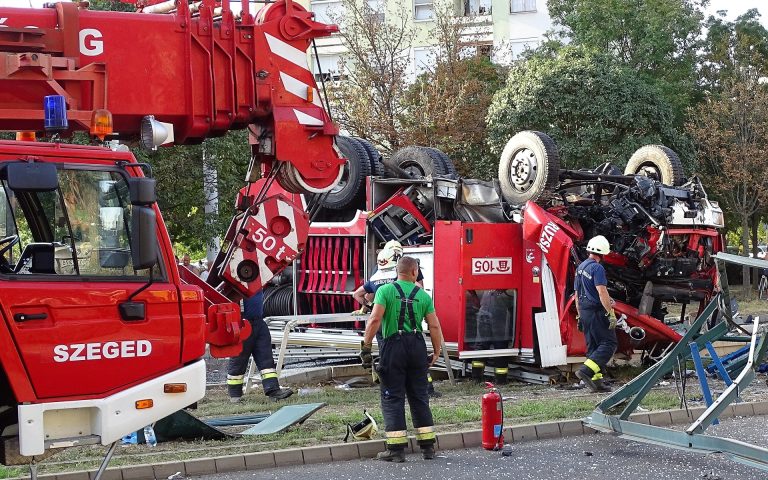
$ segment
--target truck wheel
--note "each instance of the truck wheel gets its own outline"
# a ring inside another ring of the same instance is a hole
[[[430,147],[426,147],[430,152],[433,158],[438,158],[443,165],[443,169],[447,175],[453,175],[457,176],[457,172],[455,166],[453,162],[445,153],[438,149]]]
[[[336,144],[347,161],[338,184],[329,192],[322,203],[324,207],[335,210],[342,210],[350,207],[355,208],[361,207],[360,202],[365,190],[364,180],[370,173],[370,162],[365,148],[353,138],[342,136],[336,136]]]
[[[443,163],[438,156],[434,154],[429,147],[413,146],[409,146],[396,151],[390,158],[385,160],[384,164],[390,171],[394,172],[396,177],[410,179],[414,179],[430,177],[447,174]]]
[[[677,186],[683,184],[686,180],[683,169],[682,163],[676,153],[667,147],[662,145],[647,145],[638,149],[630,158],[624,171],[624,175],[642,175],[647,176],[667,185]]]
[[[358,137],[351,137],[355,140],[359,142],[366,151],[370,163],[372,176],[383,177],[385,174],[383,162],[383,158],[380,152],[375,148],[373,144],[366,140]]]
[[[521,205],[528,201],[536,200],[540,195],[548,189],[552,189],[557,185],[560,166],[559,156],[554,141],[546,134],[536,131],[523,131],[512,137],[507,143],[502,153],[499,165],[499,178],[502,194],[506,201],[515,205]]]

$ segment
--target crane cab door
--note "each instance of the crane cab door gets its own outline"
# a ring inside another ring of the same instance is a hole
[[[27,188],[9,183],[6,165],[0,167],[0,305],[5,325],[0,335],[10,334],[32,385],[36,399],[18,399],[22,401],[68,397],[101,396],[173,369],[180,363],[182,334],[177,287],[166,280],[165,268],[160,261],[152,270],[153,283],[136,295],[129,307],[125,308],[129,296],[148,283],[150,269],[138,270],[132,266],[131,243],[131,214],[137,210],[131,204],[127,179],[123,171],[114,167],[57,164],[55,188],[36,186],[32,180]]]

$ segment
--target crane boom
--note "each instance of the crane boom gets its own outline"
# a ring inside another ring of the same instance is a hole
[[[135,138],[141,133],[142,120],[151,114],[158,121],[172,125],[174,144],[194,144],[234,129],[252,129],[254,157],[267,172],[284,163],[278,180],[288,191],[318,193],[332,188],[341,174],[344,162],[333,145],[338,130],[325,110],[305,54],[312,40],[336,32],[338,27],[315,22],[309,12],[291,0],[282,0],[264,6],[255,17],[248,12],[248,0],[243,0],[243,14],[236,20],[227,0],[219,4],[206,0],[192,11],[185,1],[176,2],[175,12],[164,14],[86,10],[75,3],[58,3],[47,9],[0,8],[0,130],[40,130],[43,118],[42,100],[45,95],[63,95],[66,99],[71,130],[89,130],[94,109],[106,109],[112,114],[114,130],[122,138]]]

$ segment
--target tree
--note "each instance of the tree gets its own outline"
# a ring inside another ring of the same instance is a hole
[[[560,34],[571,39],[574,44],[581,45],[615,56],[619,61],[657,86],[675,110],[681,113],[692,104],[696,94],[696,74],[697,52],[704,15],[702,9],[708,4],[708,0],[657,0],[649,1],[627,0],[548,0],[547,5],[554,24],[560,28]]]
[[[768,176],[764,175],[765,163],[765,152],[768,148],[768,92],[765,87],[757,84],[750,78],[742,78],[726,88],[722,95],[712,96],[693,111],[686,127],[694,140],[699,162],[699,169],[708,186],[712,187],[715,195],[730,212],[738,217],[741,229],[741,241],[744,253],[749,251],[749,240],[753,216],[768,204]],[[745,267],[743,275],[745,286],[750,284],[749,269]]]
[[[756,9],[751,9],[731,23],[724,18],[725,12],[718,12],[718,16],[710,16],[706,23],[707,33],[701,57],[701,74],[702,84],[709,90],[715,92],[719,91],[730,82],[745,77],[755,80],[768,74],[768,30],[760,22],[760,15]]]
[[[173,241],[183,244],[185,248],[194,251],[197,256],[204,255],[207,240],[225,232],[234,213],[234,201],[237,191],[242,187],[250,158],[250,149],[246,131],[232,131],[223,137],[208,139],[200,145],[177,146],[159,149],[152,153],[137,148],[131,149],[139,162],[144,161],[151,164],[157,181],[158,204],[163,214],[164,220]],[[212,180],[206,178],[203,166],[205,160],[217,171],[216,180],[218,189],[219,211],[207,217],[203,209],[210,190],[204,187]]]
[[[491,63],[490,59],[477,53],[472,37],[465,35],[466,25],[457,21],[450,6],[438,3],[435,10],[435,26],[431,35],[437,39],[434,56],[434,66],[418,77],[416,81],[408,90],[403,100],[406,112],[402,120],[408,143],[436,147],[443,151],[452,159],[461,175],[478,178],[492,178],[496,176],[496,161],[492,156],[485,140],[487,135],[484,119],[494,94],[503,84],[502,68]]]
[[[345,130],[354,135],[368,139],[386,151],[396,150],[403,144],[401,122],[405,108],[402,101],[407,89],[407,75],[410,58],[409,53],[414,37],[409,14],[411,10],[402,0],[398,0],[385,11],[381,8],[373,9],[368,1],[354,0],[342,0],[343,13],[332,14],[332,19],[339,25],[346,52],[342,66],[343,78],[331,84],[330,93],[335,118]]]
[[[487,116],[488,138],[492,152],[498,157],[509,138],[520,130],[538,130],[548,133],[559,144],[561,162],[565,168],[594,167],[606,161],[622,166],[637,148],[647,144],[664,144],[676,151],[684,161],[691,158],[691,144],[675,130],[673,110],[657,90],[636,76],[632,70],[616,61],[612,56],[591,51],[583,47],[564,47],[553,56],[534,55],[513,65],[504,87],[494,97]]]

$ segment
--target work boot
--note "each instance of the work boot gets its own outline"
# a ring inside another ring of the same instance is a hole
[[[612,388],[604,383],[602,379],[598,379],[596,380],[592,380],[596,387],[596,391],[598,392],[611,392]]]
[[[434,445],[429,445],[427,446],[422,446],[421,449],[423,459],[427,460],[431,460],[435,458],[435,452]]]
[[[396,463],[400,463],[405,462],[405,453],[403,449],[399,450],[393,450],[387,449],[386,451],[378,453],[376,458],[378,460]]]
[[[443,395],[435,389],[433,384],[429,382],[428,387],[428,394],[430,398],[439,398]]]
[[[494,380],[495,378],[495,384],[498,385],[506,385],[508,381],[508,378],[507,373],[495,373]]]
[[[283,388],[279,387],[276,389],[264,392],[266,393],[264,394],[275,401],[276,401],[288,398],[294,393],[292,389],[288,388]]]
[[[229,399],[231,403],[240,403],[242,399],[242,397],[235,396],[231,396]]]
[[[578,378],[583,381],[585,385],[589,387],[594,393],[599,391],[596,381],[592,380],[593,373],[589,372],[589,373],[581,369],[580,369],[575,372],[575,374]],[[602,382],[601,383],[602,386]]]
[[[484,381],[484,377],[485,367],[473,366],[471,372],[471,376],[474,382],[478,383],[482,383]]]

